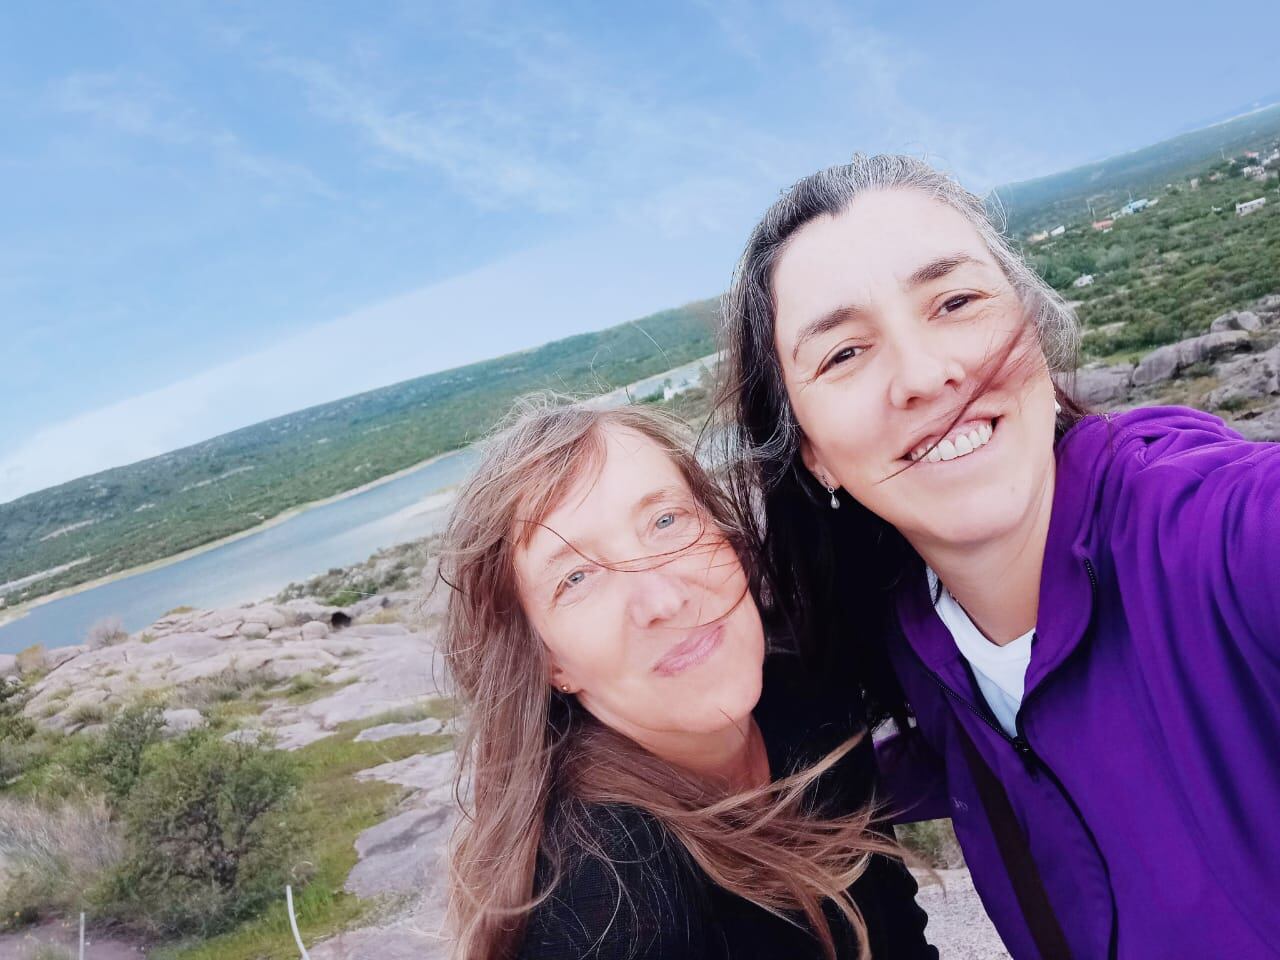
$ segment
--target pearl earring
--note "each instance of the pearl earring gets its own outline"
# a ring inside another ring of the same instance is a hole
[[[1063,409],[1060,403],[1055,399],[1055,415],[1060,415]]]
[[[561,691],[565,693],[569,692],[570,688],[569,684],[563,683],[560,687]]]
[[[835,488],[827,482],[826,488],[830,496],[830,507],[834,510],[839,509],[840,505],[835,493]]]

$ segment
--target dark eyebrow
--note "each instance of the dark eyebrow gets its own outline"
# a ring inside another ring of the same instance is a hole
[[[809,340],[819,337],[848,322],[860,319],[865,315],[860,308],[853,306],[845,306],[836,308],[804,325],[799,332],[792,353],[793,363],[797,361],[799,349]]]
[[[799,350],[806,342],[829,332],[847,322],[861,319],[864,314],[860,308],[850,305],[836,308],[806,324],[799,332],[792,353],[792,361],[797,362]],[[904,286],[909,289],[944,277],[962,265],[981,263],[968,254],[958,253],[933,259],[916,270],[908,277]]]
[[[960,266],[967,264],[979,264],[978,260],[966,254],[959,253],[942,257],[931,261],[918,269],[907,279],[905,286],[909,289],[937,279],[944,277]]]

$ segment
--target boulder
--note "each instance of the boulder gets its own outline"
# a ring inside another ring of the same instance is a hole
[[[221,639],[229,639],[237,635],[237,633],[243,621],[237,619],[228,621],[213,628],[210,632],[212,636]]]
[[[1134,366],[1130,364],[1087,367],[1076,372],[1073,382],[1069,383],[1071,392],[1081,402],[1087,406],[1097,406],[1118,400],[1124,397],[1132,385],[1133,381]]]
[[[1264,353],[1242,357],[1223,364],[1216,371],[1221,385],[1208,395],[1207,404],[1214,408],[1230,408],[1265,396],[1280,394],[1280,345]]]
[[[322,639],[328,636],[330,629],[328,623],[322,620],[312,620],[305,623],[301,629],[301,634],[302,638],[309,641]]]
[[[198,728],[204,725],[205,719],[198,709],[191,708],[176,708],[172,709],[165,709],[162,714],[164,725],[164,734],[172,736],[179,735]]]
[[[1229,330],[1209,333],[1155,349],[1140,361],[1133,373],[1133,385],[1144,386],[1174,378],[1183,370],[1198,363],[1216,360],[1246,348],[1250,334],[1242,330]]]
[[[364,831],[357,839],[355,845],[360,860],[348,876],[344,889],[364,900],[385,894],[404,894],[422,891],[428,887],[430,878],[440,870],[440,862],[454,823],[454,811],[448,804],[430,809],[411,809]]]
[[[1242,330],[1252,332],[1262,328],[1262,320],[1256,313],[1249,311],[1231,311],[1214,319],[1210,326],[1210,332],[1218,332],[1234,330]]]
[[[270,627],[265,622],[257,621],[247,621],[239,627],[238,632],[241,637],[248,639],[261,639],[267,637],[270,631]]]
[[[439,796],[441,791],[451,789],[456,759],[452,750],[433,755],[423,754],[392,762],[358,772],[355,776],[357,780],[377,780],[424,791],[433,796]]]
[[[429,735],[438,733],[445,727],[441,720],[434,718],[427,718],[420,721],[408,723],[389,723],[366,729],[356,736],[356,742],[374,742],[401,736],[420,735]]]
[[[376,927],[346,932],[311,948],[308,952],[312,960],[431,960],[446,960],[451,954],[452,942],[441,933],[421,930],[414,926]]]
[[[1276,403],[1255,416],[1230,421],[1230,425],[1249,440],[1273,442],[1280,441],[1280,403]]]

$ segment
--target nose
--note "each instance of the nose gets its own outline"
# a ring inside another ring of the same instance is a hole
[[[891,345],[894,364],[889,390],[890,403],[896,408],[906,410],[930,402],[946,391],[960,387],[966,377],[965,369],[959,358],[944,349],[945,345],[938,342],[940,338],[926,327],[922,328],[913,326],[898,332]]]
[[[689,599],[687,590],[681,580],[662,568],[652,570],[636,571],[625,574],[631,582],[628,611],[633,624],[638,627],[648,628],[670,620],[682,612]]]

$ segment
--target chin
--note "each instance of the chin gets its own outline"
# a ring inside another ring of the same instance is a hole
[[[691,732],[708,733],[719,731],[731,726],[742,729],[759,700],[762,686],[761,672],[757,670],[754,677],[745,677],[734,682],[728,682],[722,675],[713,689],[703,691],[698,697],[696,707],[686,714],[683,726]],[[693,707],[693,701],[687,701]]]

